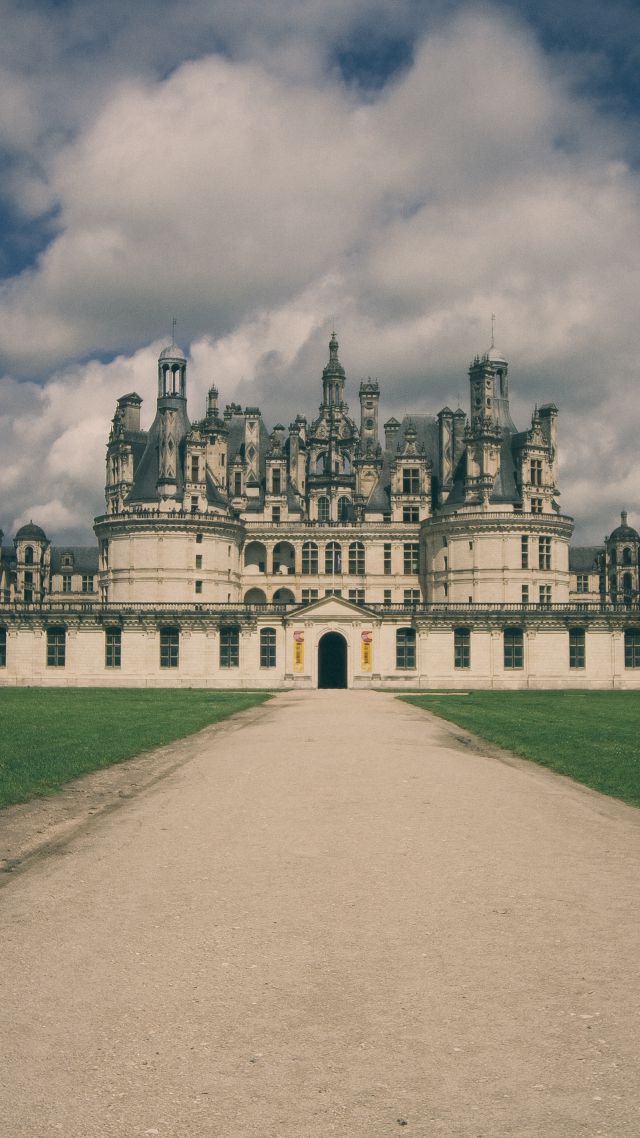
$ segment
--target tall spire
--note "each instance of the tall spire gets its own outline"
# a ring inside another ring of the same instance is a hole
[[[344,393],[345,371],[338,358],[338,341],[335,331],[333,331],[329,342],[329,361],[323,370],[323,405],[333,406],[344,402]]]

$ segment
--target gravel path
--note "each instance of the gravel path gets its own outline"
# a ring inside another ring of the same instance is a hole
[[[384,693],[328,691],[281,693],[271,703],[182,743],[190,760],[114,812],[99,817],[55,853],[35,861],[1,890],[2,1138],[134,1138],[331,1138],[636,1138],[640,1135],[638,878],[640,813],[517,760],[507,762],[463,744],[450,727]]]

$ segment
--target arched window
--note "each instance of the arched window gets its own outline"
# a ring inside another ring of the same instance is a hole
[[[264,573],[266,570],[266,563],[267,557],[266,548],[263,543],[254,541],[248,543],[244,551],[244,566],[256,573]]]
[[[318,547],[315,542],[305,541],[302,547],[302,574],[307,575],[318,574]]]
[[[625,572],[623,576],[622,586],[625,599],[630,599],[633,592],[633,578],[631,572]]]
[[[276,630],[273,628],[262,628],[260,631],[260,668],[274,668],[276,665]]]
[[[329,498],[325,496],[318,497],[318,521],[324,523],[328,522],[330,519],[330,503]]]
[[[506,628],[504,631],[504,669],[522,669],[524,666],[524,642],[522,629],[518,628]]]
[[[632,553],[630,547],[625,547],[623,551],[622,558],[622,565],[632,565]]]
[[[625,630],[624,637],[625,668],[630,669],[640,668],[640,628],[629,628]]]
[[[267,604],[265,592],[261,588],[253,587],[246,592],[244,598],[245,604]]]
[[[349,558],[349,573],[352,575],[363,575],[365,572],[365,548],[363,542],[357,541],[350,543],[348,552]]]
[[[25,564],[29,565],[33,565],[34,561],[34,551],[31,546],[27,546],[25,550]]]
[[[416,668],[416,633],[414,628],[399,628],[396,632],[396,668],[399,670],[411,670]]]
[[[277,604],[295,604],[295,596],[291,590],[283,587],[276,590],[273,596],[273,602]]]
[[[338,521],[344,522],[349,520],[351,509],[351,502],[349,498],[345,496],[343,496],[338,499]]]
[[[341,547],[339,543],[335,542],[330,542],[326,545],[325,552],[325,573],[333,575],[341,573]]]

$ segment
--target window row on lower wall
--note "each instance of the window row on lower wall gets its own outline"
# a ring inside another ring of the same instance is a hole
[[[504,628],[502,635],[503,649],[503,665],[506,670],[524,670],[524,630],[517,627]],[[417,668],[416,643],[416,631],[412,628],[398,628],[396,632],[396,669],[401,670],[410,670]],[[568,630],[568,664],[570,669],[586,669],[586,636],[584,628],[573,628]],[[455,628],[453,639],[454,669],[471,669],[471,630],[467,628]],[[640,668],[640,629],[633,628],[624,630],[624,660],[625,668],[630,669]]]
[[[240,629],[236,625],[220,628],[219,651],[219,667],[224,668],[235,668],[240,666]],[[180,632],[178,628],[167,627],[160,629],[159,644],[159,663],[161,668],[178,668],[180,660]],[[52,668],[61,668],[66,666],[67,631],[65,627],[51,627],[46,630],[46,665]],[[104,629],[105,667],[111,669],[122,667],[122,629],[115,627]],[[260,668],[275,668],[277,663],[276,654],[276,629],[263,627],[260,631]],[[0,626],[0,668],[7,665],[7,629]]]
[[[506,627],[502,633],[503,666],[505,670],[523,670],[525,665],[525,631],[519,627]],[[396,669],[400,671],[416,670],[417,666],[417,633],[413,627],[396,628],[395,640]],[[224,669],[240,668],[240,627],[232,625],[219,628],[219,668]],[[180,628],[167,626],[159,628],[159,666],[163,669],[176,669],[180,663]],[[46,665],[51,668],[62,668],[66,666],[67,630],[63,625],[46,629]],[[453,629],[453,667],[457,670],[471,669],[472,664],[472,629],[463,627]],[[567,630],[568,667],[572,670],[586,669],[586,629],[577,627]],[[123,651],[123,633],[120,627],[107,627],[104,632],[104,664],[107,669],[119,669],[122,665]],[[259,630],[259,663],[261,668],[269,669],[277,666],[277,634],[275,628],[264,627]],[[640,627],[624,629],[624,665],[626,669],[640,669]],[[7,666],[7,628],[0,626],[0,667]]]

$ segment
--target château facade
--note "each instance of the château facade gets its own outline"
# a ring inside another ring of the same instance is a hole
[[[118,399],[107,446],[105,510],[95,521],[96,547],[53,547],[40,526],[23,525],[0,558],[0,684],[176,685],[222,687],[640,687],[639,534],[623,519],[602,547],[570,548],[573,522],[560,507],[556,405],[537,407],[526,430],[517,430],[509,409],[509,364],[494,345],[469,366],[470,410],[455,409],[379,422],[380,385],[370,379],[360,383],[358,420],[350,414],[336,334],[331,335],[318,415],[268,429],[258,407],[220,406],[218,389],[210,387],[200,420],[187,415],[187,359],[174,342],[159,354],[157,412],[148,430],[142,426],[141,397],[133,392]]]

